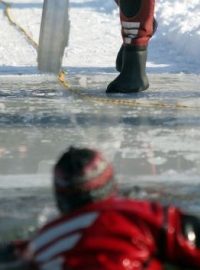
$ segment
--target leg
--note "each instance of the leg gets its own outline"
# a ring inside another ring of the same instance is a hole
[[[120,0],[120,17],[122,29],[122,35],[124,43],[125,44],[129,44],[134,45],[140,47],[146,47],[148,44],[148,42],[153,33],[154,5],[154,0]]]
[[[155,0],[119,0],[120,12],[121,27],[122,27],[121,31],[123,40],[123,45],[120,51],[122,57],[117,59],[117,69],[121,71],[120,75],[109,85],[107,89],[107,93],[118,93],[120,92],[129,93],[141,91],[147,89],[149,85],[147,76],[146,75],[146,70],[147,48],[149,40],[154,32],[154,27],[155,23],[154,16],[154,4]]]

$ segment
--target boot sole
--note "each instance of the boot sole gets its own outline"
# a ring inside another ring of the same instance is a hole
[[[106,91],[107,94],[115,94],[119,93],[130,94],[141,92],[147,90],[149,87],[149,85],[145,86],[147,87],[136,89],[125,90],[121,89],[123,90],[110,91]]]

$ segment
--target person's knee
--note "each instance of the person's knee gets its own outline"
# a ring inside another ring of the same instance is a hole
[[[141,4],[142,0],[120,0],[120,9],[124,16],[129,17],[133,17],[137,15],[141,7]]]

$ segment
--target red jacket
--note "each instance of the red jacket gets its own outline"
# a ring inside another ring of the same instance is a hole
[[[190,266],[200,269],[200,251],[190,244],[183,236],[181,230],[181,218],[182,214],[180,210],[174,207],[170,207],[166,208],[157,203],[153,203],[145,201],[139,201],[120,198],[114,198],[88,205],[68,216],[62,216],[44,226],[30,242],[26,251],[26,255],[34,261],[39,269],[47,269],[62,270],[66,269],[102,270],[162,270],[164,261],[171,262],[179,265]]]

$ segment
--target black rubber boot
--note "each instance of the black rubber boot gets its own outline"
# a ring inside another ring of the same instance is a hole
[[[122,64],[123,60],[122,58],[123,52],[123,48],[124,48],[123,44],[122,44],[118,52],[116,59],[116,70],[119,72],[121,72],[122,68]]]
[[[117,78],[109,84],[107,88],[106,93],[133,93],[145,90],[149,87],[149,84],[146,72],[147,48],[139,48],[135,46],[125,44],[127,45],[123,45],[122,56],[123,61],[122,68],[121,72]]]

